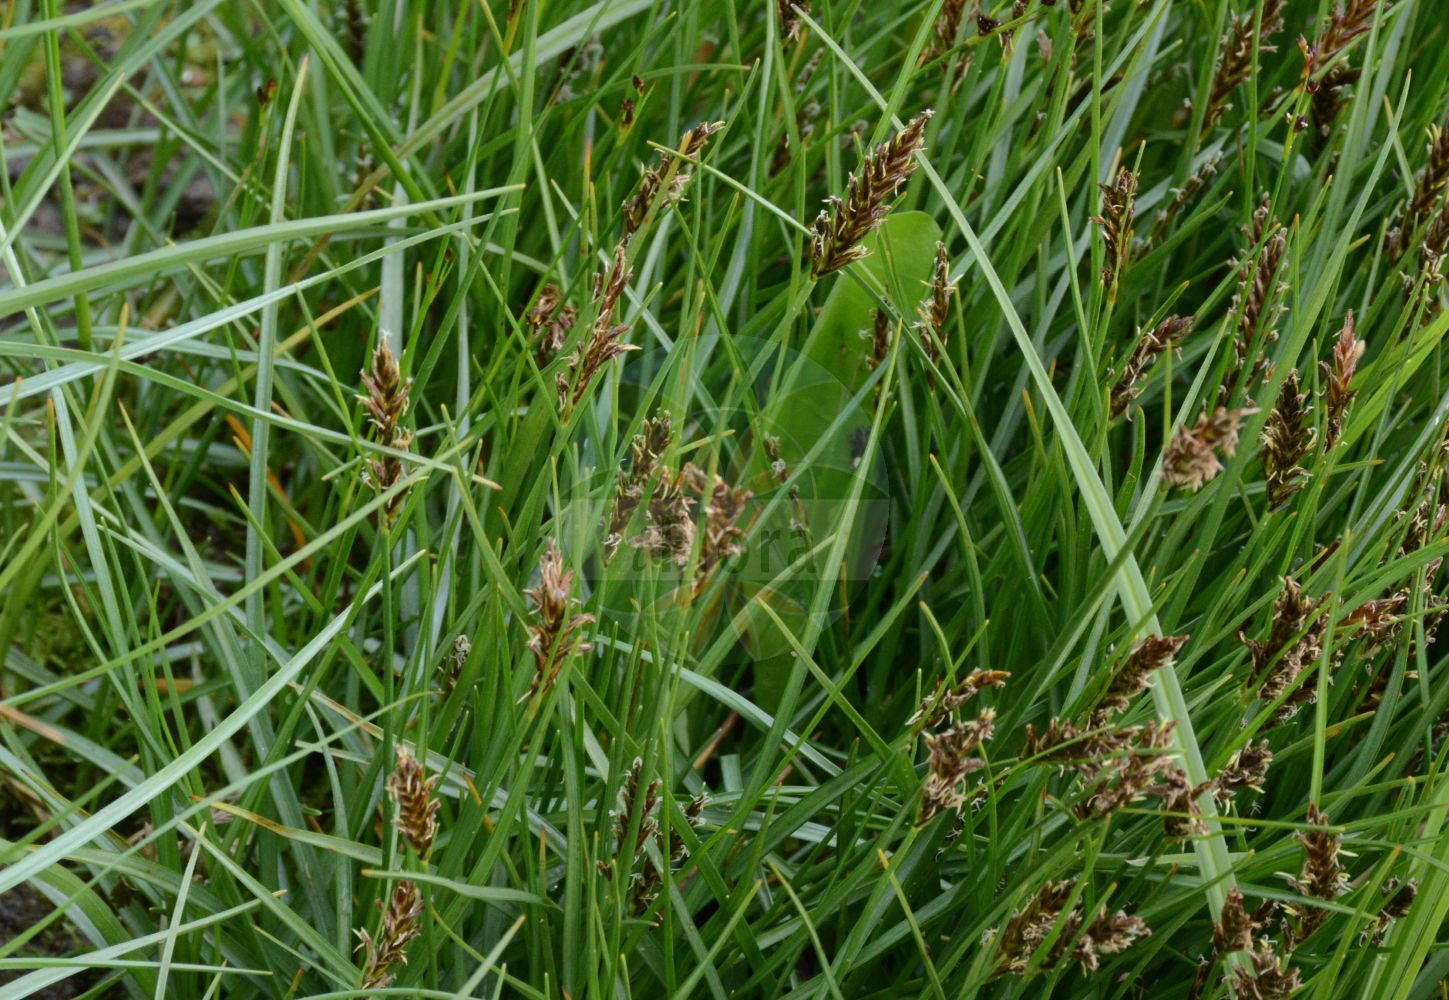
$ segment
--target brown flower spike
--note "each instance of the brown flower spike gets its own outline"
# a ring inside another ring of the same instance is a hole
[[[951,300],[957,290],[957,283],[951,282],[949,277],[950,267],[944,242],[937,242],[933,273],[928,296],[918,308],[918,319],[915,325],[920,335],[923,349],[932,366],[938,366],[940,359],[940,347],[944,345],[949,334],[946,324]],[[928,385],[935,387],[935,372],[928,368],[926,374]]]
[[[1120,375],[1109,371],[1109,376],[1115,376],[1116,380],[1109,394],[1109,413],[1114,419],[1122,415],[1141,393],[1141,382],[1147,369],[1158,356],[1170,349],[1176,350],[1177,344],[1192,330],[1193,318],[1171,315],[1164,319],[1153,328],[1140,336]]]
[[[1164,450],[1162,462],[1162,483],[1164,488],[1175,487],[1196,491],[1223,471],[1217,453],[1229,458],[1235,454],[1240,427],[1244,418],[1255,411],[1250,409],[1230,409],[1220,406],[1211,411],[1205,411],[1191,428],[1180,424]]]
[[[818,280],[867,255],[867,251],[860,245],[862,239],[880,225],[888,213],[887,202],[917,167],[916,155],[923,147],[925,126],[933,112],[927,109],[908,122],[899,132],[866,155],[859,170],[849,178],[845,198],[831,197],[829,209],[822,211],[813,226],[809,249],[812,277]]]
[[[1097,970],[1101,955],[1122,952],[1136,940],[1151,935],[1151,929],[1140,919],[1121,910],[1111,913],[1103,905],[1089,923],[1084,920],[1080,897],[1067,909],[1076,886],[1073,880],[1047,881],[1026,904],[1014,912],[1002,932],[987,931],[988,943],[995,943],[996,975],[1027,973],[1038,950],[1056,929],[1056,936],[1044,955],[1037,956],[1037,968],[1054,969],[1066,956],[1078,962],[1084,973]]]
[[[1253,10],[1241,16],[1234,15],[1228,36],[1224,39],[1222,50],[1210,89],[1207,107],[1203,121],[1201,135],[1206,136],[1231,106],[1229,99],[1234,91],[1252,75],[1256,68],[1255,52],[1276,52],[1276,47],[1270,43],[1270,38],[1283,27],[1284,0],[1266,0],[1261,10],[1261,21]]]
[[[1090,220],[1100,228],[1103,241],[1103,264],[1099,275],[1109,302],[1115,302],[1119,279],[1128,262],[1132,247],[1132,233],[1135,216],[1135,198],[1138,182],[1137,174],[1123,166],[1110,184],[1098,184],[1101,195],[1101,212]]]
[[[394,769],[385,782],[385,788],[390,799],[396,804],[397,810],[394,825],[420,858],[427,858],[438,830],[437,815],[439,804],[433,793],[438,776],[426,777],[422,765],[399,743],[396,747],[396,763]]]
[[[418,922],[422,912],[422,900],[416,886],[409,880],[400,880],[395,883],[385,910],[380,934],[375,940],[365,929],[359,928],[356,933],[360,941],[357,949],[365,951],[366,956],[362,981],[363,990],[384,989],[395,979],[391,970],[394,966],[406,964],[405,949],[408,943],[420,933]]]
[[[1302,486],[1307,473],[1301,464],[1313,448],[1316,431],[1307,421],[1311,409],[1308,393],[1301,389],[1298,373],[1294,370],[1289,372],[1281,386],[1276,405],[1269,413],[1259,437],[1267,494],[1267,508],[1270,512],[1281,508]]]
[[[1343,424],[1348,408],[1358,394],[1352,387],[1352,380],[1365,349],[1365,342],[1355,338],[1354,314],[1351,309],[1347,314],[1332,351],[1332,364],[1325,362],[1319,363],[1325,386],[1322,395],[1325,410],[1326,430],[1324,437],[1324,451],[1331,451],[1338,443],[1341,437]]]
[[[406,451],[411,441],[411,433],[399,425],[408,408],[411,379],[403,380],[396,358],[384,337],[380,337],[372,356],[370,368],[360,374],[365,393],[356,397],[361,403],[371,426],[373,440],[380,445],[399,451]],[[395,455],[384,455],[367,459],[364,481],[378,493],[384,493],[402,481],[404,475],[402,460]],[[401,491],[390,500],[383,511],[384,522],[389,523],[400,507],[406,491]]]
[[[650,480],[673,439],[670,413],[666,410],[660,412],[656,418],[643,420],[639,433],[631,441],[631,463],[628,473],[620,476],[616,486],[614,505],[609,520],[604,544],[607,554],[612,556],[624,539],[623,535],[646,493]]]
[[[596,620],[592,614],[576,614],[569,618],[569,610],[575,602],[571,595],[573,570],[564,570],[563,557],[556,543],[550,538],[539,566],[539,584],[524,591],[535,606],[532,623],[528,625],[529,637],[527,647],[534,657],[534,672],[529,688],[519,703],[532,700],[536,694],[546,694],[553,684],[566,660],[575,653],[587,653],[593,648],[590,643],[578,641],[576,633]]]

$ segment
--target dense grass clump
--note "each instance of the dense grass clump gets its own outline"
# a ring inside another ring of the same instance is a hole
[[[1449,668],[1434,641],[1449,591],[1449,309],[1449,25],[1439,0],[945,0],[680,3],[673,0],[275,0],[9,0],[0,21],[0,524],[0,996],[215,997],[1439,997],[1449,978]]]

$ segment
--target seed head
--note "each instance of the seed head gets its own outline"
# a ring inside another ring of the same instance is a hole
[[[1449,183],[1449,118],[1440,124],[1429,126],[1425,167],[1417,174],[1413,192],[1396,225],[1390,230],[1389,249],[1394,256],[1401,256],[1412,244],[1413,237],[1434,214],[1434,210]]]
[[[380,337],[372,356],[370,368],[362,371],[361,380],[366,392],[356,397],[361,403],[371,425],[372,439],[382,446],[399,451],[407,451],[412,434],[398,424],[408,408],[411,379],[403,380],[396,358],[384,337]],[[402,481],[404,475],[402,461],[396,456],[387,454],[367,459],[363,480],[378,493],[384,493]],[[392,498],[382,512],[384,523],[390,522],[400,507],[406,491],[402,491]]]
[[[1126,711],[1132,698],[1151,687],[1151,675],[1159,669],[1172,669],[1176,655],[1188,639],[1187,635],[1171,636],[1149,635],[1135,645],[1114,675],[1092,716],[1092,726],[1097,727],[1107,724],[1112,717]]]
[[[937,241],[935,260],[929,294],[918,308],[918,319],[915,325],[920,335],[923,349],[932,366],[938,365],[940,360],[940,345],[944,345],[949,332],[946,323],[951,300],[957,289],[957,284],[949,280],[949,261],[944,243]],[[928,384],[934,387],[935,373],[928,367],[926,374]]]
[[[577,633],[595,620],[592,614],[568,614],[576,602],[571,594],[574,571],[564,569],[563,557],[556,543],[550,538],[539,566],[539,584],[524,591],[535,606],[532,622],[528,626],[529,638],[527,646],[534,658],[534,673],[529,689],[518,703],[532,700],[536,694],[547,694],[567,659],[575,653],[587,653],[593,648],[591,643],[579,641]]]
[[[1235,454],[1239,431],[1243,419],[1255,411],[1251,409],[1229,409],[1219,406],[1213,410],[1204,412],[1192,427],[1179,425],[1164,451],[1162,462],[1162,483],[1164,488],[1177,487],[1195,491],[1223,471],[1217,453],[1230,458]]]
[[[366,952],[362,984],[362,989],[384,989],[396,978],[390,970],[395,966],[407,964],[405,949],[408,943],[420,933],[418,921],[422,913],[422,902],[416,886],[409,880],[399,880],[394,885],[384,914],[380,933],[375,940],[364,928],[357,928],[356,933],[360,941],[358,949]]]
[[[812,277],[818,280],[865,256],[867,252],[859,243],[883,221],[889,210],[887,202],[917,167],[916,155],[923,146],[925,125],[933,113],[928,109],[911,120],[899,132],[866,155],[859,170],[849,178],[845,199],[831,198],[829,209],[821,212],[814,224],[809,250]]]
[[[1135,215],[1135,198],[1138,182],[1137,174],[1123,166],[1110,184],[1098,184],[1101,195],[1101,213],[1090,218],[1101,230],[1104,245],[1103,262],[1100,278],[1109,302],[1115,302],[1118,283],[1121,273],[1126,266],[1132,249],[1132,232]]]
[[[1319,363],[1325,386],[1323,394],[1326,418],[1326,430],[1323,449],[1330,452],[1340,441],[1343,422],[1349,406],[1358,394],[1352,386],[1352,380],[1365,349],[1365,342],[1355,338],[1354,313],[1349,309],[1332,351],[1332,364],[1325,362]]]
[[[427,858],[438,829],[437,814],[439,803],[433,793],[438,776],[426,777],[422,766],[403,745],[397,744],[395,768],[386,781],[385,787],[389,797],[398,806],[394,824],[420,858]]]
[[[561,290],[552,284],[546,284],[540,290],[533,306],[525,316],[537,364],[542,368],[559,353],[575,323],[578,311],[571,305],[564,303]]]
[[[1234,90],[1251,76],[1257,67],[1255,59],[1255,45],[1258,52],[1276,52],[1276,47],[1269,41],[1283,26],[1283,0],[1266,0],[1262,8],[1260,21],[1253,12],[1240,16],[1234,15],[1228,34],[1223,41],[1221,53],[1211,86],[1201,134],[1206,136],[1231,106],[1229,100]]]
[[[1162,320],[1157,326],[1140,335],[1132,353],[1110,392],[1109,401],[1110,416],[1114,419],[1122,415],[1141,393],[1141,382],[1147,369],[1158,356],[1169,349],[1176,350],[1178,343],[1192,330],[1193,318],[1171,315]]]
[[[1313,448],[1316,432],[1307,422],[1311,410],[1308,393],[1301,389],[1298,374],[1295,370],[1290,372],[1282,384],[1276,404],[1268,415],[1259,438],[1267,495],[1267,507],[1270,512],[1281,508],[1302,486],[1307,473],[1301,464]]]

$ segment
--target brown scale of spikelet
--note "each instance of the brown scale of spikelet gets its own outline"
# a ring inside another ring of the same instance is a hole
[[[1425,167],[1416,176],[1412,194],[1397,222],[1389,231],[1389,252],[1395,257],[1400,256],[1410,247],[1414,236],[1434,214],[1435,207],[1449,184],[1449,118],[1439,124],[1430,126]]]
[[[1176,350],[1177,345],[1191,330],[1194,318],[1172,315],[1167,317],[1150,330],[1140,335],[1134,349],[1119,374],[1109,371],[1109,377],[1116,379],[1109,395],[1109,411],[1112,418],[1120,417],[1141,393],[1141,382],[1147,369],[1158,356],[1170,349]]]
[[[812,277],[818,280],[865,256],[867,252],[859,243],[882,222],[889,210],[887,202],[917,167],[916,155],[923,146],[925,125],[933,113],[927,109],[907,123],[899,132],[866,155],[859,170],[849,178],[845,198],[830,198],[830,208],[821,212],[814,224],[809,249]]]
[[[1327,829],[1328,819],[1311,801],[1307,809],[1307,820],[1311,828],[1296,835],[1305,852],[1299,878],[1287,878],[1288,885],[1299,895],[1312,899],[1332,901],[1348,891],[1348,875],[1338,860],[1341,847],[1341,838]],[[1285,944],[1290,951],[1308,937],[1328,918],[1329,911],[1320,907],[1296,905],[1288,909],[1294,919],[1284,921]]]
[[[1135,197],[1139,176],[1123,166],[1110,184],[1098,184],[1101,195],[1101,212],[1090,220],[1101,229],[1104,249],[1100,278],[1109,302],[1115,302],[1119,279],[1129,260],[1132,248],[1132,233],[1135,215]]]
[[[437,815],[439,804],[433,793],[438,776],[426,777],[422,766],[400,743],[396,747],[396,761],[394,769],[385,782],[385,788],[390,799],[396,804],[397,810],[394,825],[421,859],[427,857],[438,830]]]
[[[1092,726],[1097,727],[1105,725],[1112,717],[1127,710],[1131,699],[1151,687],[1151,674],[1160,669],[1171,669],[1177,654],[1188,639],[1188,635],[1174,636],[1149,635],[1136,644],[1113,676],[1092,716]]]
[[[372,356],[370,368],[361,373],[362,384],[366,392],[356,397],[361,403],[371,425],[373,441],[383,446],[398,451],[407,451],[412,434],[398,424],[408,408],[411,379],[403,379],[396,359],[384,336],[380,338]],[[387,492],[404,479],[403,460],[393,455],[383,455],[367,459],[364,480],[378,493]],[[388,503],[383,512],[384,523],[390,523],[400,507],[406,490],[398,492]]]
[[[963,783],[967,777],[986,766],[983,760],[970,755],[983,743],[991,739],[994,732],[995,711],[987,707],[973,721],[956,723],[938,733],[925,735],[924,740],[928,755],[927,775],[923,783],[916,823],[922,825],[944,812],[959,812],[965,800]]]
[[[623,534],[647,492],[649,483],[663,456],[673,441],[671,418],[669,411],[661,411],[656,418],[643,420],[639,434],[635,435],[631,443],[631,463],[628,473],[620,476],[616,487],[614,504],[610,515],[604,544],[607,553],[612,556],[624,539]]]
[[[1286,250],[1286,233],[1270,214],[1266,198],[1255,212],[1247,234],[1253,246],[1261,246],[1257,258],[1240,264],[1240,285],[1232,301],[1231,311],[1237,318],[1233,363],[1219,389],[1218,402],[1225,406],[1252,359],[1251,379],[1255,379],[1265,371],[1267,364],[1264,349],[1278,337],[1274,328],[1279,310],[1274,305],[1287,287],[1276,279]]]
[[[1195,492],[1223,470],[1217,453],[1230,458],[1235,454],[1240,426],[1244,418],[1255,411],[1250,409],[1230,409],[1220,406],[1202,414],[1193,426],[1179,425],[1164,450],[1162,462],[1162,483],[1164,488],[1177,487]]]
[[[418,922],[422,912],[422,900],[416,886],[409,880],[399,880],[394,885],[384,912],[381,930],[375,940],[364,928],[357,928],[356,934],[360,940],[358,950],[366,952],[362,985],[363,990],[384,989],[396,978],[391,969],[407,962],[405,951],[407,944],[420,933]]]
[[[592,651],[592,643],[578,641],[577,633],[596,619],[590,614],[568,615],[575,601],[571,595],[573,570],[564,570],[563,557],[556,543],[550,537],[539,567],[539,584],[524,591],[534,605],[533,620],[528,626],[529,638],[527,647],[534,657],[534,672],[529,688],[519,703],[531,700],[537,694],[546,694],[551,688],[563,665],[572,654]]]
[[[578,311],[572,306],[564,302],[561,290],[551,284],[547,284],[540,290],[533,306],[526,315],[525,320],[530,332],[530,340],[537,365],[542,368],[559,353],[576,321]]]
[[[1336,447],[1341,437],[1343,424],[1348,408],[1358,394],[1352,386],[1352,380],[1365,349],[1365,342],[1355,338],[1354,313],[1349,310],[1332,350],[1332,363],[1324,362],[1319,363],[1325,387],[1322,393],[1325,415],[1324,451],[1330,451]]]
[[[1268,511],[1278,510],[1301,488],[1308,472],[1300,465],[1313,448],[1316,431],[1307,421],[1311,410],[1308,393],[1301,389],[1298,373],[1294,370],[1289,372],[1281,386],[1276,405],[1269,413],[1259,437],[1260,453],[1265,479]]]
[[[723,122],[704,122],[685,132],[677,148],[677,155],[661,151],[657,166],[647,168],[634,193],[622,206],[623,215],[621,241],[628,242],[661,206],[677,204],[683,197],[683,192],[692,175],[684,168],[690,159],[702,152],[710,137],[725,127]]]
[[[628,324],[614,324],[613,319],[617,306],[632,274],[632,269],[627,260],[627,239],[616,246],[612,264],[606,273],[596,275],[593,296],[595,319],[591,334],[586,344],[579,347],[569,359],[567,376],[561,373],[555,379],[561,408],[566,416],[581,401],[595,375],[611,360],[629,351],[638,350],[637,345],[621,343],[620,339],[629,329]]]
[[[1230,106],[1229,99],[1234,91],[1252,75],[1256,68],[1255,47],[1259,53],[1276,52],[1276,47],[1269,41],[1283,26],[1283,0],[1265,0],[1261,12],[1261,21],[1253,12],[1233,16],[1228,35],[1224,40],[1210,89],[1200,135],[1206,136],[1218,122]]]
[[[949,332],[946,325],[951,300],[957,289],[957,284],[949,280],[949,261],[944,243],[938,241],[929,293],[918,309],[918,319],[915,325],[920,337],[923,349],[931,365],[938,366],[940,359],[940,347],[944,345]],[[928,386],[935,387],[935,372],[928,367],[926,374]]]
[[[1253,681],[1258,699],[1269,703],[1291,689],[1293,693],[1278,710],[1272,721],[1276,723],[1292,717],[1301,705],[1315,701],[1316,688],[1311,679],[1302,676],[1319,659],[1328,622],[1327,612],[1322,610],[1328,594],[1315,599],[1305,598],[1299,583],[1285,576],[1282,589],[1272,605],[1268,637],[1261,642],[1249,638],[1241,631],[1238,638],[1249,648],[1254,668]]]
[[[1085,927],[1080,900],[1068,911],[1064,912],[1075,888],[1073,880],[1047,881],[1024,906],[1014,912],[1001,932],[988,931],[984,942],[994,946],[995,975],[1013,974],[1023,975],[1031,968],[1037,951],[1056,930],[1055,936],[1045,955],[1037,956],[1037,968],[1053,969],[1066,957],[1077,961],[1084,973],[1095,971],[1100,965],[1100,955],[1120,953],[1135,941],[1152,934],[1145,922],[1120,910],[1110,914],[1104,905]]]

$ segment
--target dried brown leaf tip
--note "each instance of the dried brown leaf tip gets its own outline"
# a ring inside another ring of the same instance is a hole
[[[1123,414],[1142,392],[1141,383],[1147,370],[1158,356],[1170,349],[1176,350],[1178,343],[1192,330],[1193,318],[1171,315],[1140,336],[1120,375],[1109,371],[1109,377],[1114,377],[1115,381],[1109,395],[1110,416],[1115,419]]]
[[[920,335],[923,349],[932,366],[938,365],[940,360],[940,349],[945,343],[949,333],[946,323],[951,301],[957,289],[957,284],[949,279],[950,267],[944,243],[938,241],[929,293],[918,309],[918,319],[915,325]],[[935,387],[935,372],[928,368],[926,375],[928,384]]]
[[[1249,409],[1231,409],[1219,406],[1202,414],[1193,426],[1179,425],[1164,450],[1162,462],[1162,483],[1164,488],[1177,487],[1195,491],[1217,476],[1223,467],[1217,455],[1231,458],[1235,453],[1240,429],[1245,417],[1256,411]]]
[[[549,363],[561,350],[576,321],[577,311],[573,306],[564,302],[561,290],[552,284],[546,284],[540,289],[533,305],[529,310],[525,318],[536,362],[541,368]]]
[[[662,887],[665,870],[677,871],[688,857],[688,852],[678,824],[671,824],[668,838],[664,836],[659,819],[663,808],[658,778],[640,790],[642,760],[636,757],[621,787],[618,798],[619,808],[612,813],[614,848],[610,860],[597,861],[597,870],[606,878],[611,878],[622,865],[621,875],[628,879],[628,905],[632,916],[643,916],[650,911]],[[702,791],[683,806],[684,824],[693,830],[703,824],[703,810],[709,798]],[[628,833],[637,811],[638,826],[632,839]],[[653,923],[658,927],[663,914],[655,913]]]
[[[612,263],[608,270],[596,276],[592,298],[595,309],[595,317],[592,332],[586,344],[580,346],[569,359],[567,376],[561,373],[555,378],[561,408],[566,417],[582,399],[594,377],[610,360],[624,353],[639,349],[636,345],[621,343],[620,339],[629,329],[628,324],[614,324],[614,314],[632,273],[627,257],[627,238],[616,246]]]
[[[1223,42],[1222,49],[1211,85],[1201,133],[1204,137],[1214,127],[1231,106],[1229,99],[1234,91],[1252,75],[1257,68],[1256,55],[1262,52],[1276,52],[1276,47],[1269,41],[1283,26],[1284,0],[1266,0],[1261,7],[1261,20],[1255,11],[1239,16],[1234,14],[1228,34]]]
[[[634,193],[622,206],[623,215],[621,241],[626,243],[642,228],[648,220],[663,208],[677,204],[683,199],[684,190],[692,176],[688,169],[688,161],[702,153],[710,138],[725,126],[723,121],[701,123],[684,133],[674,154],[661,152],[656,165],[646,169]]]
[[[1296,835],[1305,850],[1299,878],[1287,878],[1288,885],[1299,895],[1315,900],[1332,901],[1348,891],[1349,876],[1340,863],[1341,838],[1329,829],[1327,817],[1310,801],[1307,810],[1308,829]],[[1329,911],[1320,907],[1295,904],[1285,907],[1291,918],[1284,921],[1285,944],[1291,950],[1313,933],[1329,917]]]
[[[619,477],[604,543],[607,554],[612,556],[624,539],[624,534],[648,490],[650,481],[673,440],[671,417],[669,411],[661,411],[656,418],[643,420],[639,433],[632,439],[629,471]]]
[[[1279,509],[1303,486],[1307,473],[1301,464],[1313,448],[1317,430],[1307,422],[1311,408],[1308,393],[1301,388],[1298,372],[1294,370],[1289,373],[1281,385],[1276,404],[1268,414],[1259,438],[1261,459],[1265,477],[1268,512]]]
[[[420,858],[427,858],[438,830],[437,815],[439,803],[433,793],[438,776],[426,777],[423,766],[399,743],[396,747],[396,761],[394,769],[385,782],[386,792],[398,810],[393,824]]]
[[[1325,386],[1322,395],[1324,404],[1326,428],[1323,448],[1328,451],[1336,447],[1341,437],[1344,420],[1350,405],[1357,396],[1357,391],[1352,386],[1353,377],[1365,350],[1365,342],[1355,338],[1354,314],[1351,310],[1346,314],[1344,322],[1332,349],[1332,363],[1319,362]]]
[[[1252,246],[1261,248],[1255,257],[1239,264],[1240,283],[1232,301],[1231,311],[1237,318],[1233,364],[1219,389],[1218,403],[1226,405],[1248,365],[1252,361],[1250,381],[1265,373],[1268,364],[1264,349],[1278,338],[1274,327],[1280,310],[1275,305],[1287,287],[1277,279],[1286,249],[1286,234],[1271,212],[1266,197],[1254,214],[1247,233]]]
[[[818,280],[867,255],[860,241],[879,226],[889,212],[888,201],[917,167],[916,154],[923,148],[925,125],[933,113],[928,109],[915,117],[893,136],[866,155],[858,171],[849,178],[845,198],[831,197],[828,209],[822,211],[813,226],[809,249],[812,277]]]
[[[1071,880],[1047,881],[1026,904],[1012,914],[1002,932],[989,930],[984,938],[987,945],[995,944],[996,975],[1012,974],[1023,975],[1033,968],[1047,970],[1057,967],[1065,957],[1077,961],[1085,974],[1100,968],[1100,956],[1122,952],[1138,939],[1150,936],[1151,930],[1142,920],[1121,910],[1109,913],[1104,904],[1090,921],[1085,921],[1080,899],[1072,903],[1076,883]],[[1053,940],[1043,955],[1040,951],[1049,937]]]
[[[365,990],[386,988],[395,978],[392,968],[407,963],[405,952],[407,944],[421,932],[418,923],[422,913],[422,899],[413,882],[399,879],[394,885],[384,912],[380,931],[376,939],[361,927],[355,931],[360,941],[357,949],[366,953],[361,987]]]
[[[1138,182],[1138,174],[1122,166],[1110,184],[1098,184],[1101,195],[1101,212],[1090,220],[1101,229],[1103,244],[1103,264],[1099,274],[1109,302],[1115,302],[1119,279],[1129,260],[1132,248],[1132,234],[1135,215],[1135,198]]]
[[[554,539],[549,539],[539,566],[539,581],[537,586],[524,590],[534,606],[527,647],[534,657],[534,672],[528,691],[518,700],[520,704],[549,691],[567,659],[575,653],[587,653],[593,648],[590,643],[579,641],[578,633],[595,620],[592,614],[569,614],[576,601],[572,596],[573,571],[564,569],[563,557]]]
[[[1131,700],[1151,686],[1151,675],[1159,669],[1172,669],[1177,654],[1188,639],[1188,635],[1164,636],[1154,634],[1146,637],[1136,644],[1115,672],[1092,716],[1092,726],[1102,726],[1129,707]]]
[[[378,445],[398,451],[406,451],[411,441],[412,433],[399,425],[409,406],[409,396],[412,379],[403,379],[396,358],[384,337],[380,337],[371,359],[370,367],[362,371],[361,378],[365,393],[356,397],[361,403],[371,426],[371,437]],[[365,482],[377,493],[385,493],[404,479],[403,461],[395,455],[385,454],[368,458],[363,476]],[[396,494],[385,506],[383,512],[384,523],[390,523],[400,506],[405,495],[405,490]]]
[[[1316,686],[1304,674],[1319,658],[1328,624],[1328,615],[1323,606],[1327,600],[1327,594],[1314,599],[1305,597],[1299,584],[1292,577],[1285,577],[1280,592],[1273,602],[1267,638],[1260,642],[1239,632],[1239,638],[1249,649],[1253,665],[1252,684],[1260,701],[1272,702],[1289,690],[1293,692],[1273,716],[1273,723],[1285,721],[1293,716],[1303,704],[1316,700]]]
[[[1442,123],[1429,126],[1425,166],[1416,177],[1413,192],[1398,221],[1389,234],[1389,251],[1392,256],[1401,256],[1412,244],[1413,238],[1434,215],[1436,206],[1449,184],[1449,118]]]

